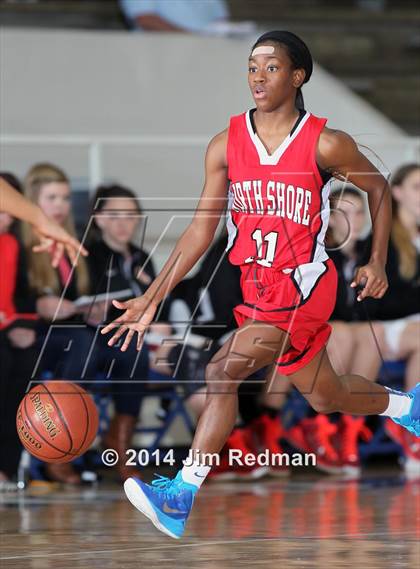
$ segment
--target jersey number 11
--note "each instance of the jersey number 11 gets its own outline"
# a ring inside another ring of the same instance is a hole
[[[278,233],[274,231],[270,232],[263,236],[261,229],[257,228],[252,234],[251,236],[256,243],[257,255],[256,262],[261,265],[265,267],[271,267],[274,260],[276,247],[277,243]],[[250,256],[243,262],[248,263],[254,262],[255,258],[254,256]],[[263,258],[263,247],[265,241],[267,244],[265,252],[265,256]]]

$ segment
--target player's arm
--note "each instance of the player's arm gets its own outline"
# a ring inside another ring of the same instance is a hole
[[[368,201],[372,225],[372,248],[368,264],[359,268],[351,286],[365,285],[363,289],[358,296],[358,300],[368,297],[381,298],[387,290],[388,285],[385,268],[392,219],[391,194],[388,182],[372,163],[361,153],[352,137],[343,132],[324,129],[320,137],[317,158],[319,165],[341,180],[347,180],[368,194]]]
[[[205,184],[192,220],[177,242],[171,254],[160,272],[148,288],[143,296],[124,302],[112,302],[118,309],[125,309],[125,313],[102,330],[102,334],[106,334],[115,328],[119,328],[109,341],[109,345],[113,345],[127,330],[128,332],[121,350],[126,349],[134,333],[138,333],[137,347],[139,348],[142,335],[152,320],[158,305],[186,275],[207,250],[212,241],[221,216],[226,207],[227,187],[228,186],[226,157],[227,131],[225,130],[214,137],[209,144],[206,154],[205,163]]]
[[[54,222],[48,219],[38,207],[23,196],[2,178],[0,176],[0,211],[5,212],[16,218],[30,223],[33,227],[40,240],[40,244],[34,247],[34,252],[50,252],[52,255],[52,265],[56,268],[65,249],[73,263],[76,260],[78,251],[83,255],[87,255],[87,251],[82,247],[80,243]]]

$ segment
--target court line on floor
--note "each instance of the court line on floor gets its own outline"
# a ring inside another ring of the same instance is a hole
[[[289,536],[269,538],[258,538],[229,540],[210,542],[202,541],[202,542],[183,544],[171,544],[148,547],[142,547],[118,549],[108,549],[73,552],[48,553],[27,555],[0,557],[0,561],[26,559],[31,559],[49,557],[80,556],[115,553],[151,551],[157,551],[167,549],[177,549],[218,545],[226,545],[273,541],[287,541],[320,540],[325,541],[337,539],[355,539],[362,538],[365,540],[374,537],[390,537],[389,533],[384,532],[378,533],[350,534],[338,534],[324,538],[317,536],[309,536],[295,537]],[[400,532],[399,537],[412,534],[414,532]],[[413,539],[412,542],[417,544],[417,539]]]

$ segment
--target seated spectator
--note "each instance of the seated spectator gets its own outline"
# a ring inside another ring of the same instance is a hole
[[[36,358],[35,341],[36,337],[34,329],[36,316],[31,305],[28,301],[28,287],[24,254],[24,250],[19,241],[16,223],[9,214],[0,212],[0,267],[1,271],[0,294],[0,359],[1,363],[0,388],[0,488],[8,482],[16,479],[22,447],[16,431],[16,414],[18,406],[26,391]],[[21,192],[20,183],[12,174],[0,173],[1,177],[17,190]]]
[[[356,347],[355,338],[355,323],[366,320],[368,313],[371,318],[378,302],[369,298],[360,303],[356,302],[356,290],[350,287],[357,267],[366,263],[370,245],[361,237],[368,220],[365,202],[361,193],[349,184],[331,193],[331,212],[326,241],[330,258],[334,261],[338,276],[337,297],[336,304],[330,322],[332,331],[327,347],[328,354],[333,366],[340,375],[352,373]],[[305,452],[315,453],[317,457],[317,468],[323,472],[335,474],[343,471],[356,472],[359,468],[359,456],[357,442],[361,436],[369,436],[364,417],[355,417],[344,415],[328,416],[309,409],[307,415],[301,422],[290,429],[287,434],[288,441],[295,447]],[[366,371],[364,376],[373,378]]]
[[[208,0],[203,1],[180,0],[120,0],[121,11],[130,29],[146,31],[193,33],[223,36],[230,35],[234,36],[253,33],[257,27],[250,21],[236,22],[229,21],[229,11],[225,0]]]
[[[95,295],[107,293],[112,297],[116,292],[125,291],[125,297],[120,297],[121,300],[144,294],[156,275],[154,264],[148,253],[134,244],[136,232],[140,223],[144,217],[138,198],[130,189],[117,185],[98,187],[93,200],[93,230],[89,237],[89,254],[88,263],[92,282],[95,283],[94,290]],[[116,448],[121,456],[118,445],[124,440],[124,445],[130,440],[135,428],[139,410],[134,400],[130,406],[124,405],[117,406],[117,412],[112,421],[106,441],[110,447]],[[86,317],[89,323],[96,325],[115,319],[120,312],[106,301],[89,307]],[[171,336],[172,328],[167,322],[166,300],[165,305],[160,307],[157,320],[150,327],[142,349],[147,349],[149,337],[166,338]],[[149,371],[141,378],[141,382],[137,386],[139,392],[143,391],[145,381],[161,379],[161,368],[155,362],[165,358],[166,347],[162,346],[149,352]],[[135,362],[137,355],[136,347],[133,342],[123,354],[127,361]],[[106,344],[107,337],[100,335],[99,342]]]
[[[418,340],[420,334],[418,290],[419,284],[419,264],[416,246],[419,212],[420,166],[409,165],[397,171],[392,180],[391,187],[394,202],[392,230],[386,267],[389,284],[389,289],[381,300],[366,299],[361,303],[356,301],[357,291],[350,287],[357,266],[367,263],[370,250],[370,236],[364,240],[360,239],[367,220],[365,203],[359,191],[347,186],[331,195],[335,206],[330,218],[329,253],[335,264],[338,274],[337,302],[332,317],[332,334],[327,348],[331,361],[340,374],[354,373],[377,381],[383,360],[403,359],[407,362],[405,376],[405,389],[410,390],[419,379],[420,346]],[[370,439],[364,418],[342,415],[339,422],[335,423],[326,416],[313,414],[294,430],[296,436],[301,428],[310,434],[312,453],[321,448],[324,456],[319,456],[318,464],[335,473],[340,466],[351,472],[358,472],[360,467],[358,448],[358,438]],[[411,460],[406,463],[410,469],[420,458],[413,436],[387,421],[389,435],[400,443]]]
[[[120,6],[124,16],[131,28],[146,31],[161,31],[195,33],[203,33],[214,22],[227,20],[229,15],[225,0],[208,0],[204,2],[192,2],[188,0],[120,0]]]
[[[34,254],[31,249],[35,238],[30,227],[25,226],[25,241],[27,246],[29,279],[40,318],[37,330],[40,354],[35,373],[36,379],[44,379],[47,371],[53,378],[62,378],[77,382],[97,380],[97,373],[107,367],[106,378],[112,380],[122,379],[123,383],[111,380],[109,384],[117,410],[128,408],[133,416],[137,416],[140,407],[141,395],[137,389],[132,389],[127,380],[147,377],[148,365],[147,347],[141,351],[140,358],[133,363],[133,359],[117,350],[108,347],[105,340],[92,325],[93,316],[80,309],[77,300],[89,293],[91,288],[87,264],[83,258],[79,259],[77,266],[72,268],[68,259],[64,256],[56,269],[52,268],[47,254]],[[42,209],[46,216],[64,227],[69,233],[74,235],[70,198],[71,192],[68,178],[63,171],[51,164],[36,164],[28,173],[25,180],[25,191],[28,197]],[[80,477],[71,464],[49,464],[44,468],[51,479],[69,483],[80,483]],[[108,436],[118,438],[119,448],[128,441],[131,435],[126,424],[118,430],[114,425]],[[118,463],[117,472],[121,478],[126,478],[130,473]]]
[[[405,391],[411,390],[419,380],[420,368],[420,239],[418,231],[420,220],[420,164],[408,164],[399,168],[393,175],[390,183],[393,202],[393,219],[386,271],[389,283],[389,290],[378,302],[371,328],[367,326],[358,327],[357,332],[356,368],[354,373],[361,373],[362,366],[367,367],[373,380],[377,378],[383,359],[393,361],[403,359],[406,363],[404,381]],[[416,437],[392,421],[386,420],[386,429],[389,436],[401,445],[406,459],[404,464],[406,472],[420,472],[420,448]]]

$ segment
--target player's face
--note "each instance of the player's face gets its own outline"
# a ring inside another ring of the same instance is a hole
[[[46,216],[61,225],[65,222],[70,213],[71,207],[70,187],[67,183],[59,182],[52,182],[42,186],[39,193],[38,204]]]
[[[296,94],[296,89],[302,84],[304,77],[304,71],[301,69],[297,70],[292,68],[292,64],[286,50],[274,42],[268,42],[263,45],[274,46],[274,52],[266,55],[262,54],[251,56],[248,63],[248,83],[257,108],[267,112],[273,111],[290,98],[295,98]]]
[[[0,235],[8,232],[13,222],[13,218],[8,214],[3,212],[0,212]]]
[[[132,241],[139,222],[138,211],[137,205],[135,201],[130,199],[117,197],[109,199],[99,215],[96,218],[96,223],[101,230],[104,238],[113,244],[120,246],[124,246],[128,244]]]
[[[407,176],[405,178],[402,184],[393,188],[393,195],[397,202],[399,208],[405,211],[410,217],[414,214],[417,223],[420,223],[420,167],[419,169],[414,170]]]
[[[359,198],[351,194],[344,193],[335,205],[331,215],[331,226],[333,230],[335,238],[338,243],[353,242],[360,238],[367,220],[366,209],[362,198]]]

